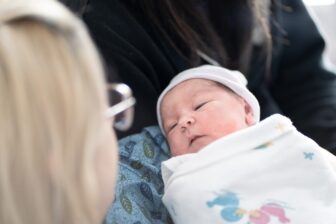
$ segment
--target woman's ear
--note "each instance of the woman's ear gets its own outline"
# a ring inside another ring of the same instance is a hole
[[[250,105],[244,100],[244,104],[245,116],[245,121],[248,126],[250,126],[254,124],[255,124],[253,113],[253,111]]]

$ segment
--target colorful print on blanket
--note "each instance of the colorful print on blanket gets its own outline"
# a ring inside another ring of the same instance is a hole
[[[229,191],[219,195],[212,200],[207,202],[207,206],[210,208],[217,206],[223,207],[221,210],[220,214],[223,220],[231,223],[240,221],[244,216],[248,216],[248,220],[247,224],[271,224],[271,217],[277,218],[280,223],[290,223],[290,219],[286,216],[285,207],[277,203],[266,203],[261,205],[260,208],[249,210],[240,207],[240,200],[236,193]]]

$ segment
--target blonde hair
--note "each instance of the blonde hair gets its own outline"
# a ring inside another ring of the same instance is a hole
[[[104,91],[103,71],[98,54],[83,24],[59,3],[51,0],[0,0],[0,153],[0,223],[23,224],[75,223],[88,224],[100,222],[97,213],[98,185],[93,162],[94,153],[104,134],[104,111],[107,101]],[[53,163],[57,163],[57,171],[53,170],[49,160],[52,153]]]

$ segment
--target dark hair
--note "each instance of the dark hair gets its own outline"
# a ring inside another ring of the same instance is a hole
[[[143,11],[144,16],[153,24],[154,28],[159,30],[161,34],[179,54],[189,61],[191,66],[197,66],[201,64],[201,59],[197,52],[199,50],[218,62],[223,66],[232,69],[240,70],[241,72],[246,73],[248,68],[252,45],[251,40],[253,29],[256,24],[260,27],[263,32],[265,39],[263,46],[266,59],[266,71],[269,71],[270,64],[272,43],[268,21],[269,7],[265,2],[277,1],[275,0],[123,0],[123,3],[137,4]],[[83,12],[87,4],[88,0],[59,0],[80,16]]]
[[[250,56],[252,31],[256,22],[261,27],[266,39],[264,46],[266,56],[270,58],[271,41],[267,16],[269,10],[262,0],[234,0],[230,1],[222,0],[209,0],[205,1],[195,0],[138,0],[144,11],[144,13],[165,38],[180,54],[188,59],[191,65],[195,66],[199,65],[201,60],[199,55],[196,54],[198,49],[217,61],[222,65],[231,69],[237,69],[243,72],[246,72]]]

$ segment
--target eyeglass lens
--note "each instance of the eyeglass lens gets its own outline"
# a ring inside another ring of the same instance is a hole
[[[114,117],[114,127],[120,131],[124,131],[128,129],[131,125],[133,120],[133,115],[134,111],[133,107],[134,101],[131,90],[127,85],[123,84],[113,84],[109,85],[109,99],[111,107],[121,106],[124,102],[127,106],[120,112],[115,114]],[[128,104],[127,101],[131,101]]]

